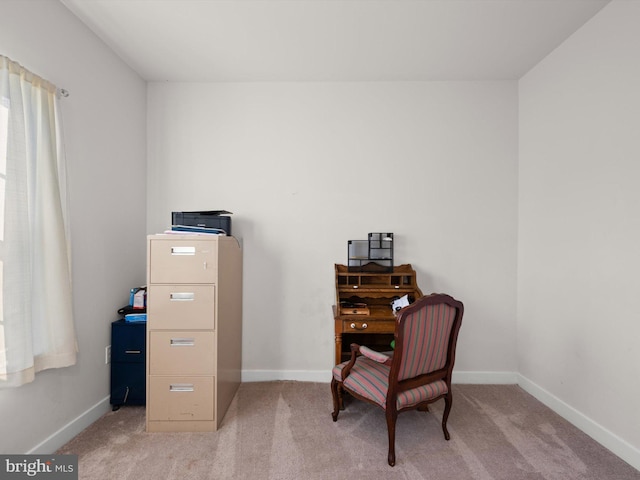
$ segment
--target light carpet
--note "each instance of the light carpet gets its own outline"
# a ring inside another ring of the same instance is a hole
[[[329,384],[282,381],[242,384],[217,433],[145,433],[145,408],[131,406],[107,413],[56,453],[78,455],[80,480],[122,480],[287,479],[306,480],[379,479],[578,480],[640,480],[639,472],[515,385],[453,385],[453,406],[448,423],[451,441],[445,441],[441,428],[443,400],[431,405],[430,412],[407,412],[399,414],[396,432],[396,467],[387,465],[387,433],[384,412],[379,408],[349,398],[336,423],[331,420],[332,403]]]

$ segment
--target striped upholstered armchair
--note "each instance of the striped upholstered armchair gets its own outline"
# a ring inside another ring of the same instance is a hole
[[[389,443],[388,462],[392,467],[395,463],[395,426],[398,413],[413,409],[428,410],[427,405],[442,398],[446,402],[441,424],[445,439],[449,440],[450,436],[446,426],[452,403],[451,377],[455,359],[456,344],[463,313],[463,304],[446,294],[432,294],[423,297],[398,312],[395,330],[395,350],[390,356],[355,344],[351,345],[351,359],[333,367],[331,386],[334,410],[332,416],[335,423],[343,406],[342,397],[344,391],[354,397],[381,407],[386,413]]]

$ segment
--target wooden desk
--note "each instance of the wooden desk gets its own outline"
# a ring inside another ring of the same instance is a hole
[[[380,350],[389,350],[389,345],[395,331],[395,317],[391,308],[391,301],[407,294],[414,300],[423,295],[416,282],[416,274],[410,264],[395,266],[391,272],[374,264],[365,265],[356,272],[344,265],[336,265],[336,303],[333,308],[335,331],[335,362],[337,364],[349,357],[349,343],[343,345],[343,335],[347,335],[356,343],[366,343],[369,347]],[[365,304],[364,308],[353,308],[345,305],[350,304]],[[363,311],[368,313],[352,313]]]

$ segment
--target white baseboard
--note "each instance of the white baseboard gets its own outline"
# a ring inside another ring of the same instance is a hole
[[[242,370],[241,375],[241,382],[247,382],[245,383],[256,382],[279,381],[285,380],[322,383],[330,383],[331,379],[331,370]]]
[[[64,445],[89,426],[96,421],[110,409],[110,397],[107,396],[101,401],[94,405],[77,417],[62,427],[39,444],[32,448],[27,454],[51,454]]]
[[[242,370],[241,382],[255,382],[283,380],[324,383],[329,383],[331,379],[331,370],[315,370],[311,371],[299,370]],[[514,372],[460,372],[454,371],[452,381],[453,383],[462,384],[518,384],[518,374]]]
[[[640,450],[586,416],[560,399],[525,377],[518,374],[518,385],[524,390],[599,443],[635,468],[640,470]]]
[[[486,384],[509,385],[518,384],[518,374],[515,372],[472,372],[458,371],[454,370],[452,376],[452,384]]]

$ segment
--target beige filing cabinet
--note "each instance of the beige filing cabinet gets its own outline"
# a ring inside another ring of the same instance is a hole
[[[242,250],[236,238],[227,236],[157,234],[148,236],[147,245],[147,365],[146,428],[148,432],[205,431],[217,430],[240,384],[241,364],[242,297]]]

